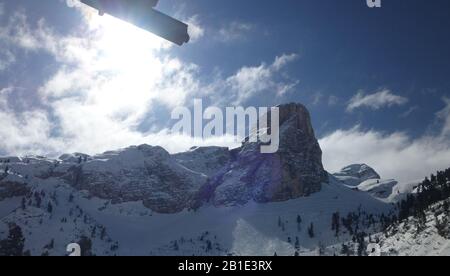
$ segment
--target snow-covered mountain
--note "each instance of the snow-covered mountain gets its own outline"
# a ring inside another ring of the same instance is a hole
[[[356,190],[366,192],[379,199],[384,199],[388,202],[393,202],[400,197],[400,192],[399,188],[395,189],[399,183],[395,180],[391,179],[382,179],[380,175],[372,168],[365,164],[355,164],[344,167],[340,172],[338,172],[332,175],[345,185]]]
[[[35,156],[0,158],[0,255],[66,255],[66,245],[75,242],[82,246],[83,255],[262,255],[283,255],[348,254],[345,248],[366,237],[367,233],[381,233],[386,225],[386,219],[396,213],[394,204],[403,192],[394,180],[382,180],[375,170],[366,165],[352,165],[333,175],[327,173],[322,166],[321,157],[322,153],[312,127],[308,111],[300,104],[280,105],[280,150],[274,154],[261,154],[258,143],[244,142],[241,148],[231,150],[217,147],[195,148],[183,153],[170,154],[162,148],[146,145],[134,146],[93,156],[82,154],[66,154],[56,159]]]
[[[379,180],[381,177],[375,170],[369,166],[365,164],[354,164],[345,167],[339,172],[332,174],[347,185],[352,186],[357,186],[366,180],[370,180],[374,179]]]

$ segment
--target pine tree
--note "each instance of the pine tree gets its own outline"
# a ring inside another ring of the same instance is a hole
[[[82,236],[79,241],[78,243],[81,249],[81,256],[91,256],[93,255],[91,249],[92,251],[92,240],[85,236]]]
[[[106,235],[106,229],[103,227],[102,227],[100,236],[101,240],[105,240],[104,239]]]
[[[349,246],[346,244],[342,244],[341,249],[341,255],[350,256],[351,254],[351,252]]]
[[[18,225],[14,224],[10,224],[9,227],[9,234],[7,239],[0,241],[0,256],[22,256],[23,254],[24,247],[25,243],[25,239],[23,236],[22,230]]]
[[[300,249],[300,244],[298,236],[297,238],[296,236],[295,247],[297,250]]]
[[[450,208],[449,203],[448,201],[444,201],[443,206],[444,213],[448,216],[450,212]]]
[[[26,200],[24,196],[21,201],[21,209],[24,210],[26,209]]]
[[[41,207],[41,204],[42,200],[40,195],[38,194],[40,193],[35,192],[34,196],[35,198],[36,203],[36,207],[39,208]]]
[[[207,252],[208,252],[212,250],[212,242],[209,240],[205,241],[207,242],[206,251]]]
[[[298,215],[297,218],[297,229],[300,233],[301,230],[301,227],[302,219],[300,215]]]
[[[54,248],[54,239],[53,239],[43,248],[49,250],[50,250]]]
[[[47,208],[48,213],[52,213],[53,209],[53,207],[51,203],[49,201]]]
[[[332,214],[332,231],[335,231],[335,236],[338,237],[340,229],[340,217],[339,212],[337,212]]]
[[[315,234],[314,233],[314,225],[315,224],[311,223],[309,228],[308,229],[308,234],[310,238],[314,238]]]

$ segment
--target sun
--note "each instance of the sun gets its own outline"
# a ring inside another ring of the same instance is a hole
[[[158,85],[163,82],[168,69],[167,67],[170,60],[168,54],[171,44],[148,32],[123,21],[108,15],[100,16],[90,8],[84,12],[88,30],[86,32],[89,38],[91,48],[93,52],[92,59],[88,61],[87,72],[97,78],[96,90],[94,93],[89,93],[89,101],[95,104],[97,110],[105,115],[116,117],[121,120],[138,121],[146,110],[150,101],[158,96]]]

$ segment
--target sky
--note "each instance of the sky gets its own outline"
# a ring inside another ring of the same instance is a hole
[[[221,107],[238,105],[247,106],[271,106],[291,102],[303,103],[310,110],[316,134],[322,147],[324,166],[330,173],[352,163],[366,163],[373,167],[385,178],[395,178],[405,182],[420,179],[432,172],[450,166],[450,49],[449,18],[450,2],[446,0],[382,0],[382,8],[369,9],[365,0],[248,0],[244,1],[230,0],[161,0],[158,9],[188,23],[192,42],[181,47],[175,46],[155,36],[109,16],[100,17],[95,11],[75,1],[57,0],[0,0],[0,155],[24,155],[35,154],[53,156],[68,152],[79,152],[94,154],[138,144],[161,145],[171,152],[177,152],[201,145],[237,146],[232,137],[212,137],[205,140],[170,133],[170,113],[176,106],[192,106],[194,98],[202,98],[206,104]]]

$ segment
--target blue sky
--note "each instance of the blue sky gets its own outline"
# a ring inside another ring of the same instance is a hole
[[[359,162],[369,163],[387,177],[393,177],[408,181],[450,164],[450,99],[450,50],[449,19],[450,2],[445,0],[384,0],[380,9],[369,9],[364,0],[248,0],[244,1],[230,0],[161,0],[158,8],[189,23],[192,40],[188,45],[177,47],[110,17],[99,17],[91,9],[60,0],[34,1],[30,0],[0,1],[0,119],[3,125],[0,131],[0,155],[45,154],[55,155],[65,152],[86,152],[92,154],[133,144],[145,143],[162,145],[172,152],[186,149],[193,145],[232,145],[228,137],[200,141],[167,133],[171,108],[180,105],[192,105],[192,98],[202,98],[208,103],[223,107],[235,104],[243,105],[270,106],[287,102],[302,102],[311,111],[316,132],[324,152],[325,167],[332,171],[350,163]]]

